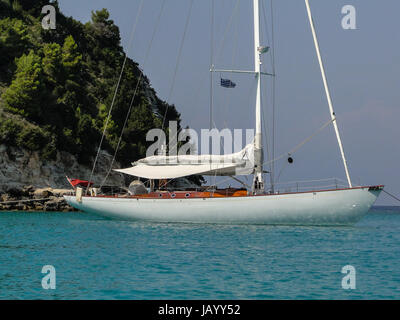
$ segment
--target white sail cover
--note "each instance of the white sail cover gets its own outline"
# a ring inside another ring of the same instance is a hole
[[[150,179],[172,179],[196,174],[207,175],[216,175],[220,176],[229,175],[247,175],[253,173],[254,169],[254,142],[248,145],[243,149],[237,153],[226,155],[189,155],[167,156],[153,156],[142,159],[135,162],[132,167],[123,169],[113,169],[115,171],[138,177]]]

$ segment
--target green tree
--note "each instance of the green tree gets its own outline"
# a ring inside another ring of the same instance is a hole
[[[11,9],[11,5],[10,0],[0,0],[0,17],[8,17],[10,13]]]
[[[109,17],[110,15],[107,9],[104,9],[93,12],[92,10],[92,24],[90,25],[95,37],[101,42],[100,45],[101,46],[113,48],[118,48],[121,40],[120,35],[119,29]]]
[[[0,143],[3,143],[7,145],[17,145],[16,140],[20,131],[22,130],[22,126],[18,123],[12,119],[8,119],[0,118]]]
[[[36,127],[26,126],[28,127],[24,127],[18,135],[17,141],[17,145],[22,147],[31,151],[35,151],[39,150],[44,147],[47,143],[47,138],[45,134],[40,128]]]
[[[15,18],[10,18],[0,19],[0,79],[8,80],[10,77],[14,69],[14,62],[15,58],[20,57],[29,47],[29,37],[27,28],[23,21]],[[4,78],[4,74],[6,75]]]
[[[103,9],[98,11],[92,12],[92,22],[86,24],[87,34],[87,38],[90,44],[88,45],[92,48],[93,55],[99,63],[97,67],[104,76],[107,77],[107,70],[111,74],[115,73],[115,67],[121,63],[123,52],[120,43],[121,39],[119,29],[109,17],[109,12],[105,9]]]
[[[125,54],[122,47],[119,29],[110,18],[109,12],[105,9],[92,12],[92,21],[85,24],[62,15],[56,2],[57,18],[57,28],[53,30],[42,30],[40,9],[50,1],[46,0],[0,0],[0,142],[10,145],[17,145],[28,150],[39,150],[43,158],[54,158],[58,150],[64,150],[76,155],[81,163],[89,164],[95,155],[112,101]],[[108,124],[103,148],[114,153],[132,98],[135,94],[132,110],[122,137],[120,149],[116,157],[124,166],[145,155],[147,145],[145,137],[148,130],[157,127],[161,127],[163,116],[167,110],[165,124],[170,120],[180,120],[180,116],[175,107],[159,99],[148,78],[143,74],[136,92],[136,86],[141,73],[138,63],[127,59],[123,76]]]
[[[14,2],[18,2],[18,3],[22,10],[26,11],[30,14],[34,16],[39,16],[43,7],[43,6],[51,4],[51,5],[58,6],[58,3],[55,1],[52,2],[48,0],[10,0]]]
[[[62,67],[62,63],[61,48],[57,43],[50,43],[48,44],[44,44],[43,51],[44,56],[42,61],[43,69],[44,73],[47,75],[46,80],[48,82],[53,86],[56,86],[60,77],[64,74]]]
[[[74,74],[75,72],[79,72],[81,67],[82,61],[82,54],[79,53],[78,46],[73,38],[71,35],[66,37],[62,50],[62,62],[64,69],[67,74]]]
[[[12,82],[9,88],[7,88],[2,97],[4,101],[6,110],[25,116],[32,119],[36,119],[42,115],[42,102],[45,90],[43,83],[43,70],[41,64],[41,58],[31,50],[28,55],[22,55],[17,61],[17,68],[15,78]]]

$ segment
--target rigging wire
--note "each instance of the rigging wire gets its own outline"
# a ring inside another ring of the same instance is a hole
[[[265,138],[265,142],[266,150],[267,155],[269,156],[270,152],[269,145],[269,141],[266,132],[268,132],[268,124],[266,120],[265,122],[265,115],[264,108],[261,108],[261,114],[262,122],[264,130],[262,130],[263,134]],[[262,95],[262,92],[261,93]],[[271,169],[270,170],[271,172]]]
[[[271,51],[272,63],[272,73],[275,75],[272,80],[272,87],[273,85],[272,94],[272,121],[273,125],[272,130],[272,158],[276,157],[275,156],[275,146],[276,124],[276,115],[275,111],[276,105],[276,76],[275,53],[275,38],[274,15],[274,10],[273,1],[275,0],[271,0],[271,23],[272,47]],[[272,164],[271,174],[272,178],[272,182],[274,183],[274,164]]]
[[[272,74],[274,75],[272,81],[272,125],[271,139],[272,139],[271,153],[272,159],[275,157],[275,146],[276,124],[276,76],[275,53],[275,39],[274,16],[274,11],[273,0],[271,0],[270,12],[271,18],[271,48],[272,70]],[[272,191],[274,191],[274,179],[275,163],[271,163],[271,171],[270,175]]]
[[[170,90],[169,95],[167,102],[170,100],[173,90],[175,82],[177,71],[179,66],[180,58],[183,49],[184,43],[186,36],[189,20],[191,15],[193,0],[192,0],[191,5],[189,9],[189,13],[186,21],[185,28],[183,35],[176,65],[174,73],[172,85]],[[211,64],[212,66],[213,58],[213,26],[211,29],[212,34],[211,38],[212,43],[211,60]],[[212,129],[212,125],[213,123],[215,128],[216,127],[215,122],[212,118],[212,114],[210,110],[210,129]],[[168,108],[168,104],[164,115],[162,128],[164,128],[165,121]],[[212,7],[212,17],[214,17],[214,4]],[[212,18],[212,26],[214,23],[214,18]],[[167,182],[167,184],[172,181],[175,179],[172,179]],[[237,5],[240,1],[241,0],[237,0]],[[233,16],[234,16],[235,10],[234,11],[232,15]],[[210,95],[210,99],[212,99],[212,95]],[[214,181],[216,179],[215,175],[214,177]],[[225,35],[226,37],[226,33],[225,31]],[[212,81],[211,84],[212,86]]]
[[[234,30],[234,41],[232,53],[232,66],[234,66],[236,61],[237,50],[238,38],[238,27],[239,23],[233,20],[237,17],[237,11],[235,7],[234,10],[232,14],[232,23],[236,24],[232,27],[236,30]],[[229,107],[231,99],[231,95],[229,93],[227,90],[225,98],[225,102],[223,105],[224,112],[228,114],[227,109]],[[224,127],[227,128],[229,127],[228,122],[226,117],[223,118]],[[238,7],[240,3],[240,0],[238,0],[237,5]]]
[[[210,122],[209,127],[211,131],[212,127],[212,123],[213,105],[213,70],[212,72],[213,66],[213,62],[214,56],[213,58],[214,52],[214,9],[215,11],[214,4],[214,0],[211,0],[211,14],[210,43],[210,94],[210,113],[209,118],[210,116]]]
[[[383,189],[381,190],[391,197],[400,202],[400,198],[397,197]]]
[[[231,29],[233,29],[233,35],[234,35],[233,39],[232,60],[232,66],[235,65],[238,48],[238,40],[239,24],[239,20],[238,9],[240,4],[240,0],[238,0],[233,8],[232,13],[230,17],[229,22],[224,32],[224,34],[219,51],[220,53],[223,49],[227,36]],[[232,97],[227,90],[226,95],[221,99],[225,101],[222,104],[224,114],[229,114],[228,107],[230,106],[230,102]],[[227,117],[223,117],[223,125],[225,128],[229,128],[229,121]],[[222,148],[224,148],[225,141],[222,139]],[[214,122],[214,127],[217,128],[215,121]],[[235,144],[233,146],[235,149]],[[220,78],[222,77],[220,74]]]
[[[225,41],[227,37],[227,34],[231,27],[232,22],[234,17],[235,16],[239,6],[240,0],[237,0],[231,16],[229,20],[228,24],[225,29],[223,38],[221,43],[217,51],[217,53],[215,57],[215,60],[218,61],[218,57],[219,59],[223,46],[224,48]]]
[[[287,160],[281,168],[276,178],[276,183],[278,183],[280,179],[281,175],[285,169],[286,169],[289,164],[289,163]],[[272,194],[274,191],[271,190]]]
[[[129,51],[132,45],[134,36],[139,18],[140,15],[143,8],[144,0],[142,0],[140,4],[139,9],[137,13],[134,25],[133,25],[127,50],[120,73],[117,85],[115,89],[114,95],[113,98],[104,127],[102,135],[95,159],[90,176],[89,181],[92,179],[94,172],[98,159],[101,149],[102,144],[105,136],[108,124],[109,121],[111,117],[111,113],[115,102],[118,91],[124,71]],[[88,191],[89,185],[88,185],[86,189],[86,193]]]
[[[194,0],[191,0],[189,10],[186,21],[184,29],[184,32],[182,37],[178,55],[177,59],[173,76],[172,83],[167,100],[167,103],[165,112],[163,117],[162,126],[162,131],[164,128],[164,126],[166,118],[170,100],[172,95],[175,84],[177,73],[179,67],[181,56],[183,49],[187,31],[192,11],[193,4]]]
[[[136,85],[130,104],[119,138],[110,167],[107,173],[100,186],[100,188],[103,186],[111,172],[113,164],[114,164],[116,157],[118,151],[122,140],[123,133],[127,124],[136,96],[138,91],[139,85],[143,77],[143,71],[144,70],[140,70],[140,74],[138,79]],[[146,51],[145,58],[143,65],[143,69],[144,69],[147,64],[150,53],[155,36],[158,30],[159,25],[161,18],[165,5],[166,0],[163,0],[157,19],[148,47]]]
[[[214,67],[213,65],[214,53],[214,9],[215,11],[214,4],[214,0],[211,0],[211,18],[210,39],[210,100],[209,121],[209,128],[210,132],[212,130],[213,116],[213,71],[212,71]],[[211,143],[209,147],[210,161],[210,170],[211,168],[211,152],[212,148]]]
[[[266,7],[262,1],[262,11],[266,30],[265,34],[267,38],[267,42],[270,46],[271,50],[270,59],[272,70],[273,78],[272,76],[271,95],[271,133],[270,131],[271,138],[267,140],[270,137],[266,137],[266,142],[267,141],[270,141],[270,149],[267,153],[269,159],[275,159],[275,134],[276,128],[275,117],[276,87],[275,48],[274,29],[273,8],[273,0],[270,0],[271,5],[270,7],[271,35],[270,37],[269,30],[267,21]],[[274,173],[275,169],[274,166],[274,162],[271,162],[269,168],[269,175],[270,181],[271,189],[272,193],[274,189]]]
[[[238,23],[236,23],[236,26],[234,36],[234,47],[232,51],[232,66],[235,64],[237,51],[238,35]],[[228,107],[226,107],[230,105],[231,96],[227,90],[225,97],[221,100],[225,100],[225,103],[222,103],[222,106],[224,113],[228,113]],[[227,33],[231,29],[233,21],[236,16],[237,12],[237,6],[239,5],[240,1],[241,0],[237,0],[237,3],[233,10],[230,20],[231,21],[227,30],[226,31]],[[225,128],[229,128],[228,122],[226,117],[223,117],[223,124]],[[217,128],[216,122],[214,121],[213,120],[214,128]],[[224,146],[224,141],[222,146],[223,148]],[[220,78],[222,77],[220,73]],[[219,49],[222,50],[222,47]],[[225,32],[225,36],[226,38],[226,34]],[[223,39],[224,43],[225,39]]]
[[[332,122],[336,121],[336,118],[332,119],[331,119],[325,123],[319,128],[311,135],[305,139],[289,151],[289,152],[281,154],[280,156],[274,159],[264,162],[263,165],[266,165],[272,162],[275,162],[289,155],[291,155],[298,151],[299,149],[311,140],[324,129],[329,126]],[[277,182],[282,172],[282,170],[287,166],[284,166],[280,171],[280,172],[277,179],[276,180]],[[228,181],[230,179],[226,179],[219,182],[220,185],[224,182]],[[321,181],[326,180],[324,179],[322,180],[309,180],[312,181]],[[214,186],[209,186],[209,188],[213,187]]]
[[[267,156],[268,161],[271,157],[269,145],[269,141],[268,118],[266,122],[265,118],[266,118],[265,114],[268,113],[267,107],[268,87],[267,85],[263,86],[260,86],[265,89],[265,94],[261,89],[262,100],[266,101],[262,105],[261,111],[262,127],[262,131],[263,145],[265,145],[265,149]],[[263,27],[260,28],[260,30],[261,42],[264,43],[264,36],[266,39],[266,44],[270,45],[270,39],[268,30],[268,26],[265,11],[264,2],[262,1],[261,0],[262,10],[264,20],[262,20],[260,26],[264,21],[265,33]],[[271,171],[271,165],[269,165],[269,174]],[[263,98],[264,95],[264,100]],[[264,156],[264,151],[263,154]]]
[[[254,94],[257,84],[256,78],[255,77],[253,82],[252,80],[252,85],[250,87],[247,95],[248,99],[248,100],[247,104],[250,105],[251,103],[251,98]],[[222,141],[222,148],[224,148],[224,139],[220,141]],[[222,184],[222,182],[226,182],[228,180],[224,180],[221,182],[217,182],[220,184]],[[247,139],[247,134],[246,136],[246,146],[248,142]],[[214,123],[214,127],[216,127],[215,121]],[[247,181],[247,176],[246,179]],[[253,138],[254,140],[254,137]]]
[[[328,121],[322,126],[318,129],[310,136],[297,145],[288,152],[282,154],[276,158],[263,163],[263,165],[268,164],[272,162],[275,162],[289,155],[291,155],[297,151],[304,145],[308,142],[315,136],[328,126],[330,124],[335,121],[336,121],[336,118],[335,118]]]
[[[265,147],[268,159],[269,160],[271,156],[270,152],[270,148],[269,137],[267,133],[269,132],[269,128],[268,121],[265,120],[265,113],[268,111],[263,109],[267,106],[266,100],[267,101],[266,97],[268,96],[268,86],[266,85],[264,86],[265,92],[261,91],[261,96],[263,97],[264,95],[264,100],[265,102],[263,106],[264,106],[261,110],[261,114],[263,129],[262,131],[264,140]],[[268,25],[265,12],[264,2],[262,0],[262,10],[264,21],[265,29],[265,33],[261,27],[260,31],[261,37],[262,40],[264,35],[266,38],[267,43],[270,44],[270,40],[268,29]],[[269,172],[271,172],[271,166],[270,164]],[[272,189],[272,185],[271,183],[271,187]]]
[[[191,0],[186,21],[185,24],[184,31],[182,37],[175,67],[172,82],[166,103],[166,108],[163,116],[162,125],[162,129],[160,130],[164,130],[165,126],[165,122],[167,115],[169,107],[169,104],[171,99],[175,84],[177,74],[184,45],[189,24],[193,6],[193,0]],[[173,137],[168,140],[173,141],[176,137],[177,139],[178,132],[178,130]]]
[[[212,34],[212,48],[213,52],[212,57],[212,62],[217,60],[223,47],[227,34],[230,29],[233,19],[236,14],[240,0],[237,0],[234,8],[230,17],[229,22],[225,30],[222,42],[217,51],[217,55],[214,55],[214,38]],[[172,84],[167,102],[170,100],[173,90],[175,82],[176,75],[179,64],[180,58],[182,51],[189,21],[191,14],[193,0],[192,0],[191,5],[187,19],[183,36],[176,65]],[[168,109],[169,105],[167,104],[163,119],[162,125],[162,129],[164,129],[165,122]],[[210,130],[213,124],[216,127],[215,121],[212,116],[212,110],[210,110]],[[215,9],[212,5],[212,15],[215,16]],[[178,133],[170,139],[173,141]],[[213,17],[212,22],[214,26],[215,22]],[[210,87],[214,84],[211,82]],[[213,26],[211,30],[213,33]],[[210,102],[212,98],[212,94],[210,100]],[[210,105],[210,109],[213,107]],[[222,3],[225,4],[225,2]],[[214,0],[213,3],[214,5]],[[211,90],[212,92],[212,87]]]
[[[237,1],[230,18],[230,21],[224,33],[224,37],[221,45],[218,50],[218,54],[214,57],[214,35],[215,15],[215,11],[214,0],[213,0],[211,7],[211,34],[210,38],[211,44],[210,60],[210,64],[211,70],[213,67],[214,59],[219,56],[219,52],[221,52],[224,43],[231,26],[233,18],[235,17],[240,0]],[[167,101],[169,101],[171,97],[175,82],[176,75],[179,64],[180,58],[182,51],[187,30],[189,19],[191,15],[191,8],[190,8],[183,36],[176,66],[174,76],[173,83],[170,92],[169,97]],[[213,96],[213,72],[211,72],[210,81],[210,125],[209,123],[210,131],[213,127],[217,128],[215,121],[213,118],[213,103],[214,105]],[[164,127],[168,108],[168,104],[163,119],[163,124],[162,129]],[[170,139],[173,141],[178,132],[176,132],[175,136]],[[222,142],[222,147],[224,147],[224,142]],[[211,155],[211,149],[209,151],[210,155]],[[214,181],[216,178],[214,175]]]
[[[282,185],[286,185],[298,183],[310,183],[321,182],[325,182],[329,181],[336,180],[340,182],[346,183],[346,181],[342,179],[336,177],[332,177],[332,178],[319,179],[307,180],[291,181],[279,183],[276,184]]]

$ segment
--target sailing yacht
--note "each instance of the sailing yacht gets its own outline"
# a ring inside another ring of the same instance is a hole
[[[330,123],[334,127],[347,179],[348,186],[341,188],[316,189],[299,192],[266,192],[264,184],[264,169],[262,131],[261,77],[268,74],[261,72],[262,56],[268,49],[260,44],[260,0],[253,0],[254,20],[254,71],[221,70],[225,72],[238,72],[255,74],[257,81],[255,116],[255,133],[254,140],[240,151],[229,155],[156,155],[136,161],[131,168],[114,169],[118,172],[139,178],[146,179],[150,182],[150,188],[146,188],[139,180],[134,181],[125,194],[108,195],[96,194],[96,188],[91,188],[89,193],[78,187],[75,195],[65,196],[66,201],[72,206],[80,210],[112,218],[164,222],[211,223],[291,225],[349,225],[359,221],[368,211],[383,189],[382,185],[353,187],[350,177],[331,99],[308,0],[305,2],[329,107],[331,119]],[[227,176],[253,175],[252,187],[219,189],[205,188],[201,189],[188,186],[182,190],[173,190],[161,187],[164,182],[193,175]],[[222,71],[211,68],[211,72]]]

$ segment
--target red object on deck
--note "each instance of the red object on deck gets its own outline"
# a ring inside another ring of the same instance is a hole
[[[75,179],[71,179],[67,177],[67,179],[71,185],[75,188],[78,186],[85,187],[87,187],[93,185],[93,182],[90,182],[85,180]]]

